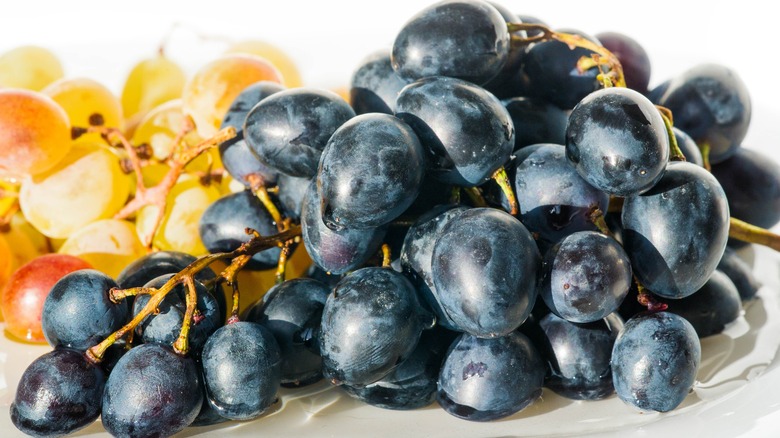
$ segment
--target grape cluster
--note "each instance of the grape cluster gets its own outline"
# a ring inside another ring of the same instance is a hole
[[[639,44],[623,34],[559,31],[484,0],[445,0],[424,8],[401,28],[391,48],[369,55],[354,71],[349,96],[301,85],[298,73],[284,54],[264,43],[241,42],[190,77],[163,55],[140,62],[128,77],[121,99],[92,80],[62,78],[57,63],[33,47],[29,56],[52,77],[45,83],[22,83],[0,92],[0,190],[17,193],[18,205],[0,198],[0,212],[14,230],[29,229],[25,242],[57,243],[60,254],[32,258],[6,281],[1,304],[10,334],[48,344],[55,350],[35,360],[22,377],[10,412],[14,426],[33,436],[56,436],[77,431],[98,418],[114,436],[171,436],[187,427],[259,418],[274,410],[279,387],[300,388],[324,380],[355,398],[384,409],[408,410],[437,403],[448,413],[465,420],[490,421],[510,416],[539,401],[545,387],[569,399],[592,400],[615,396],[639,410],[665,412],[677,408],[693,387],[701,358],[700,338],[718,333],[740,316],[742,301],[752,299],[760,287],[747,264],[728,247],[755,241],[779,248],[780,237],[763,230],[780,222],[780,167],[757,152],[740,147],[750,122],[751,106],[746,87],[733,70],[721,65],[699,65],[651,90],[649,58]]]

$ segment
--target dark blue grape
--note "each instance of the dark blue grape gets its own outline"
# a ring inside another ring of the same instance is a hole
[[[299,177],[313,177],[316,173],[321,153],[331,135],[339,126],[356,115],[349,104],[336,94],[329,91],[310,88],[297,88],[278,92],[264,99],[249,112],[244,123],[244,137],[249,147],[263,163],[280,172]]]
[[[752,108],[749,94],[745,85],[734,70],[715,64],[701,64],[672,79],[662,95],[658,99],[657,103],[671,110],[674,116],[674,124],[689,135],[699,144],[707,143],[710,147],[710,163],[717,163],[724,160],[734,154],[744,139],[750,123]]]
[[[301,214],[302,236],[307,252],[314,262],[324,270],[333,274],[342,274],[358,267],[363,264],[378,251],[386,232],[386,227],[362,230],[358,230],[346,228],[336,231],[330,229],[322,222],[321,205],[317,191],[317,183],[313,181],[310,186],[305,196]]]
[[[514,151],[529,145],[544,143],[564,144],[566,127],[568,122],[568,115],[561,109],[551,104],[535,98],[516,97],[503,102],[512,120],[515,130],[515,140]]]
[[[267,236],[273,235],[278,233],[277,225],[261,201],[251,191],[245,190],[240,192],[226,195],[212,203],[203,213],[199,222],[199,233],[205,247],[212,253],[232,251],[251,239],[252,235],[246,232],[247,228],[257,231],[260,235]],[[252,256],[246,268],[255,270],[272,269],[277,267],[281,249],[274,247],[259,252]]]
[[[209,402],[219,415],[234,420],[245,420],[258,417],[268,409],[276,400],[276,396],[280,383],[280,366],[281,358],[279,348],[271,332],[259,324],[243,321],[226,325],[212,335],[204,347],[202,358],[204,381]]]
[[[523,83],[520,70],[526,49],[525,45],[514,45],[510,43],[509,50],[507,55],[507,59],[500,71],[491,79],[482,86],[501,99],[523,95]],[[494,2],[489,2],[500,14],[506,23],[522,23],[521,19],[514,13],[502,5]],[[528,34],[524,31],[516,31],[510,37],[522,38],[526,38]]]
[[[649,56],[643,47],[635,40],[629,36],[618,32],[604,32],[595,35],[602,45],[617,57],[622,67],[627,87],[646,95],[648,92],[648,87],[651,75],[651,65]]]
[[[742,300],[749,300],[753,298],[762,285],[754,276],[751,266],[732,249],[727,247],[720,261],[717,266],[717,270],[722,272],[728,276],[735,286]]]
[[[449,329],[455,329],[456,325],[442,308],[439,297],[434,284],[431,265],[433,256],[434,245],[441,230],[451,219],[468,208],[452,205],[442,205],[433,208],[419,218],[406,234],[400,256],[401,267],[414,280],[419,292],[435,315],[438,324]]]
[[[167,294],[157,308],[157,311],[146,317],[135,329],[136,334],[141,338],[144,343],[156,343],[170,346],[176,341],[180,334],[186,311],[186,287],[180,284]],[[192,323],[188,338],[190,351],[197,355],[211,334],[221,327],[224,321],[222,317],[216,300],[199,281],[195,281],[196,292],[197,296],[196,307],[201,316]],[[135,300],[133,311],[134,315],[138,315],[150,300],[150,295],[138,295]],[[147,283],[144,287],[160,289],[174,274],[165,274]]]
[[[330,288],[323,283],[312,279],[299,278],[286,281],[270,289],[264,296],[263,300],[257,303],[249,310],[245,320],[263,325],[272,333],[278,344],[281,355],[281,386],[297,387],[311,384],[321,379],[322,359],[307,342],[313,332],[319,329],[323,310]]]
[[[544,345],[548,348],[540,348],[549,366],[548,376],[545,380],[546,386],[564,397],[579,400],[593,400],[602,399],[614,393],[610,363],[613,346],[617,333],[610,331],[602,321],[585,324],[574,324],[551,313],[543,317],[539,323],[544,335]]]
[[[352,76],[350,92],[350,103],[357,114],[374,113],[394,114],[397,96],[403,87],[408,84],[409,80],[401,78],[392,67],[389,50],[380,50],[365,58]]]
[[[514,414],[532,403],[541,396],[545,371],[545,367],[540,355],[525,335],[515,331],[500,337],[488,339],[479,338],[466,334],[461,335],[451,346],[440,372],[437,399],[440,405],[449,413],[459,418],[474,421],[491,421]]]
[[[109,377],[104,391],[101,417],[103,426],[112,436],[133,437],[160,437],[173,435],[191,424],[196,417],[201,407],[203,394],[202,383],[195,363],[192,359],[178,355],[169,348],[158,344],[145,344],[134,348],[122,357]]]
[[[411,205],[419,192],[425,168],[424,152],[419,140],[412,129],[401,120],[391,115],[374,113],[357,116],[345,123],[334,132],[321,156],[317,177],[317,186],[322,206],[323,221],[329,228],[337,230],[343,227],[358,229],[376,228],[392,221]]]
[[[256,182],[266,185],[270,185],[276,182],[278,173],[261,162],[248,146],[244,138],[243,127],[247,115],[254,106],[266,97],[284,90],[284,87],[276,83],[268,81],[261,81],[247,87],[235,98],[222,121],[221,128],[233,127],[238,131],[238,135],[233,139],[221,144],[219,148],[221,160],[227,172],[235,179],[250,187],[253,183],[250,179],[255,178],[260,179]]]
[[[11,421],[17,428],[26,434],[34,436],[59,436],[71,433],[83,428],[90,424],[100,415],[102,394],[105,385],[106,375],[100,366],[90,363],[82,352],[66,349],[56,349],[35,359],[24,372],[18,384],[15,398],[10,406]]]
[[[618,397],[626,403],[642,410],[663,412],[667,412],[677,407],[689,393],[694,382],[701,358],[701,347],[695,331],[689,322],[677,315],[667,312],[659,312],[639,315],[628,320],[616,339],[612,353],[611,366],[614,386]]]
[[[668,79],[663,82],[650,90],[647,95],[648,99],[655,104],[659,104],[660,99],[666,92],[672,80]]]
[[[704,284],[716,267],[725,249],[729,227],[729,210],[725,194],[715,178],[703,168],[687,162],[671,162],[663,177],[653,188],[641,195],[626,198],[622,214],[624,248],[632,262],[633,271],[640,283],[657,295],[668,298],[681,298],[692,294]]]
[[[531,235],[521,222],[507,213],[493,208],[473,208],[465,211],[452,218],[441,230],[434,246],[432,261],[432,275],[442,309],[447,313],[457,329],[481,337],[492,337],[505,335],[519,327],[530,313],[536,297],[536,284],[540,261],[539,252]]]
[[[681,299],[669,302],[669,307],[668,311],[680,315],[690,322],[697,334],[701,338],[721,333],[726,325],[734,321],[740,316],[742,309],[740,296],[734,284],[727,275],[716,270],[702,287],[692,295]]]
[[[407,22],[396,37],[392,51],[392,65],[401,77],[412,80],[433,76],[445,76],[458,78],[478,84],[483,84],[496,76],[507,61],[510,39],[505,20],[493,6],[480,0],[445,0],[425,8]]]
[[[44,302],[41,319],[42,329],[47,342],[54,347],[61,346],[83,351],[102,341],[106,337],[123,326],[128,319],[128,307],[124,304],[113,303],[109,297],[109,291],[118,286],[114,280],[100,271],[88,269],[73,272],[61,278],[52,288]]]
[[[718,180],[727,196],[731,216],[763,228],[771,228],[780,221],[780,166],[770,157],[760,152],[740,147],[730,158],[712,166],[712,173]]]
[[[596,76],[600,73],[597,68],[591,68],[580,72],[577,67],[578,61],[583,57],[590,57],[594,52],[584,48],[576,48],[572,50],[567,44],[556,40],[552,40],[535,44],[529,48],[523,59],[522,73],[527,77],[528,83],[526,88],[531,95],[552,103],[564,110],[572,109],[581,99],[602,87]]]
[[[545,257],[543,267],[543,275],[540,285],[540,293],[546,304],[556,315],[568,321],[576,323],[585,323],[597,321],[616,311],[626,296],[632,283],[631,263],[621,245],[612,238],[598,232],[584,231],[569,235],[552,247]]]
[[[419,342],[412,354],[386,376],[374,383],[361,387],[342,385],[343,389],[350,395],[368,404],[386,409],[401,410],[409,410],[421,408],[429,405],[435,401],[437,387],[440,368],[446,352],[457,335],[453,332],[443,329],[431,329],[423,332]]]
[[[283,206],[284,216],[291,219],[295,222],[300,222],[301,212],[304,199],[307,190],[312,180],[312,178],[294,177],[284,174],[280,174],[278,180],[278,192],[277,194],[279,201]]]
[[[305,278],[310,278],[318,281],[326,285],[331,289],[343,278],[343,275],[330,273],[326,271],[315,263],[312,263],[307,269],[303,276]]]
[[[586,182],[577,172],[565,156],[565,146],[550,144],[528,146],[517,153],[514,171],[514,187],[520,209],[520,219],[530,232],[538,234],[537,243],[545,250],[561,239],[575,232],[597,229],[590,218],[593,207],[597,207],[602,211],[607,211],[609,196]]]
[[[482,184],[509,159],[514,143],[514,128],[508,112],[498,99],[487,91],[468,82],[452,78],[440,77],[430,77],[414,82],[403,89],[397,100],[397,115],[414,129],[427,151],[428,174],[442,182],[471,187]]]
[[[323,375],[335,384],[344,383],[353,386],[364,386],[377,381],[385,376],[412,353],[423,329],[432,325],[432,318],[421,310],[414,286],[403,275],[388,268],[369,267],[357,270],[341,280],[325,303],[320,330],[320,350],[323,360]]]
[[[669,142],[667,132],[659,111],[647,98],[630,89],[613,87],[597,91],[584,98],[572,111],[566,133],[566,154],[583,178],[595,187],[611,195],[627,196],[644,192],[654,185],[661,177],[669,158]]]
[[[692,163],[700,166],[704,166],[702,155],[700,149],[693,139],[687,134],[678,128],[676,127],[672,127],[677,143],[678,147],[685,157],[685,160]]]

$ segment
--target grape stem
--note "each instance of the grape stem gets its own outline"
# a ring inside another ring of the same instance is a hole
[[[391,251],[390,247],[387,243],[383,243],[381,247],[382,257],[382,267],[386,268],[391,266]]]
[[[601,233],[611,237],[614,237],[606,222],[604,214],[602,210],[595,205],[593,205],[588,216],[589,221],[594,224]]]
[[[162,223],[165,213],[168,195],[187,165],[205,151],[235,137],[237,131],[232,127],[224,128],[213,137],[204,141],[193,147],[185,148],[180,146],[181,142],[178,135],[174,152],[168,161],[170,169],[161,182],[152,187],[146,187],[143,181],[141,161],[136,150],[118,129],[101,126],[91,126],[83,132],[96,132],[102,135],[110,145],[121,145],[127,153],[136,177],[136,195],[121,210],[114,215],[114,219],[125,219],[142,208],[148,205],[157,207],[152,228],[146,236],[142,236],[142,243],[148,250],[152,249],[154,237]],[[187,121],[185,127],[182,131],[186,130]]]
[[[780,235],[774,233],[763,228],[753,225],[741,220],[732,217],[730,218],[729,237],[731,238],[745,242],[759,244],[770,248],[776,251],[780,251]]]
[[[509,203],[509,213],[514,216],[518,214],[519,210],[519,205],[506,171],[502,165],[492,176],[492,179],[495,180],[501,189],[505,197]]]
[[[655,106],[659,111],[663,120],[667,132],[670,149],[670,160],[677,161],[687,161],[679,146],[673,130],[673,116],[671,110],[665,107],[658,105]]]
[[[581,73],[593,67],[599,67],[598,80],[607,87],[613,86],[626,87],[625,79],[621,63],[615,55],[605,48],[579,35],[553,31],[546,26],[540,24],[524,23],[506,23],[513,44],[520,45],[527,45],[540,42],[556,40],[568,45],[570,49],[583,48],[592,51],[594,55],[582,57],[577,64],[578,71]],[[541,33],[532,37],[524,37],[513,34],[520,31],[536,31]],[[606,72],[604,68],[610,69]]]
[[[465,187],[461,189],[465,192],[467,196],[471,201],[475,207],[489,207],[486,201],[477,187]]]
[[[668,309],[668,305],[664,303],[657,300],[639,281],[635,276],[634,279],[638,291],[637,300],[639,304],[647,308],[647,310],[652,312],[663,311]]]
[[[86,354],[90,361],[98,364],[102,359],[106,350],[118,340],[129,334],[147,317],[155,312],[162,301],[177,285],[184,284],[187,288],[187,294],[191,295],[194,290],[194,279],[195,275],[218,260],[231,260],[230,264],[220,274],[220,278],[234,286],[238,270],[242,269],[255,253],[300,238],[301,234],[301,225],[293,225],[286,231],[272,236],[264,237],[256,233],[250,240],[231,252],[216,253],[202,256],[173,276],[159,289],[148,288],[150,299],[139,313],[134,316],[130,322],[104,339],[103,341],[87,350]],[[193,316],[196,311],[192,295],[187,300],[187,309],[181,333],[174,346],[176,352],[183,355],[187,353],[188,347],[188,341],[182,339],[187,337]],[[111,295],[118,299],[140,292],[145,288],[132,288],[125,291],[113,290]],[[234,287],[233,317],[238,318],[238,289]]]

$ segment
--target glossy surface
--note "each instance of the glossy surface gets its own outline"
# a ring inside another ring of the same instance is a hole
[[[652,70],[650,59],[648,54],[639,42],[628,35],[618,32],[603,32],[595,35],[602,45],[616,56],[621,64],[625,78],[626,86],[643,94],[647,94],[649,84]]]
[[[517,97],[502,101],[512,120],[515,130],[515,140],[514,151],[529,145],[544,143],[565,144],[565,134],[568,118],[566,112],[551,104],[539,99],[524,97]]]
[[[390,54],[388,50],[381,50],[366,57],[352,74],[350,90],[350,103],[357,114],[376,112],[391,114],[395,112],[397,97],[403,87],[410,83],[410,80],[401,78],[395,71],[391,64]]]
[[[726,326],[734,321],[740,316],[742,309],[741,298],[732,281],[724,274],[716,270],[703,286],[692,295],[669,303],[669,311],[677,314],[689,321],[700,338],[714,335],[723,331]]]

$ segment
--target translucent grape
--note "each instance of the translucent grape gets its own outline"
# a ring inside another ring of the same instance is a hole
[[[134,118],[138,118],[159,105],[170,100],[180,98],[186,79],[186,75],[180,66],[165,56],[160,55],[145,59],[137,63],[130,72],[124,83],[121,95],[121,103],[123,112],[128,121]]]
[[[27,220],[41,232],[47,236],[57,238],[66,238],[79,229],[94,221],[111,217],[123,206],[129,193],[129,179],[123,172],[116,156],[107,149],[90,144],[77,143],[73,148],[71,154],[50,171],[24,180],[20,194],[20,206]]]
[[[206,208],[220,197],[219,190],[213,186],[203,186],[198,179],[189,175],[183,175],[173,188],[169,195],[163,219],[153,239],[153,246],[160,250],[179,251],[195,255],[202,255],[208,253],[199,236],[199,220]],[[158,209],[156,206],[145,206],[139,212],[136,219],[136,231],[140,237],[148,236],[153,226]]]
[[[44,88],[41,92],[49,96],[63,108],[68,115],[72,126],[88,127],[96,122],[98,117],[102,120],[102,125],[122,129],[124,122],[121,104],[116,95],[105,86],[94,80],[86,78],[65,78],[57,81]],[[86,134],[94,139],[99,138],[98,134]]]
[[[74,232],[65,242],[58,252],[62,254],[68,254],[80,257],[89,263],[96,269],[116,278],[126,265],[146,254],[146,250],[137,235],[134,224],[128,221],[116,219],[104,219],[92,223]]]
[[[71,147],[69,119],[64,110],[47,96],[37,92],[14,89],[0,90],[0,175],[20,176],[27,174],[36,174],[50,169],[66,155]]]
[[[251,55],[238,54],[224,56],[202,67],[185,85],[182,96],[184,113],[192,118],[200,134],[204,137],[211,137],[217,132],[224,116],[233,101],[244,88],[258,81],[266,80],[281,83],[282,77],[278,70],[265,59]]]
[[[283,50],[267,42],[255,40],[246,40],[234,44],[225,52],[228,54],[234,54],[244,53],[259,56],[269,61],[272,65],[278,69],[286,88],[302,87],[303,83],[300,73],[296,64]]]
[[[0,236],[8,246],[10,254],[6,260],[14,270],[35,258],[50,252],[50,247],[47,238],[38,231],[26,220],[21,212],[17,212],[12,218],[7,229],[0,230]],[[2,288],[3,283],[0,279],[0,288]],[[0,267],[0,272],[2,272],[3,267]],[[0,260],[4,260],[1,256]],[[1,261],[0,265],[4,265]]]
[[[10,50],[0,55],[0,87],[15,88],[20,88],[39,91],[51,83],[63,76],[63,68],[57,56],[47,49],[35,46],[22,46]]]

